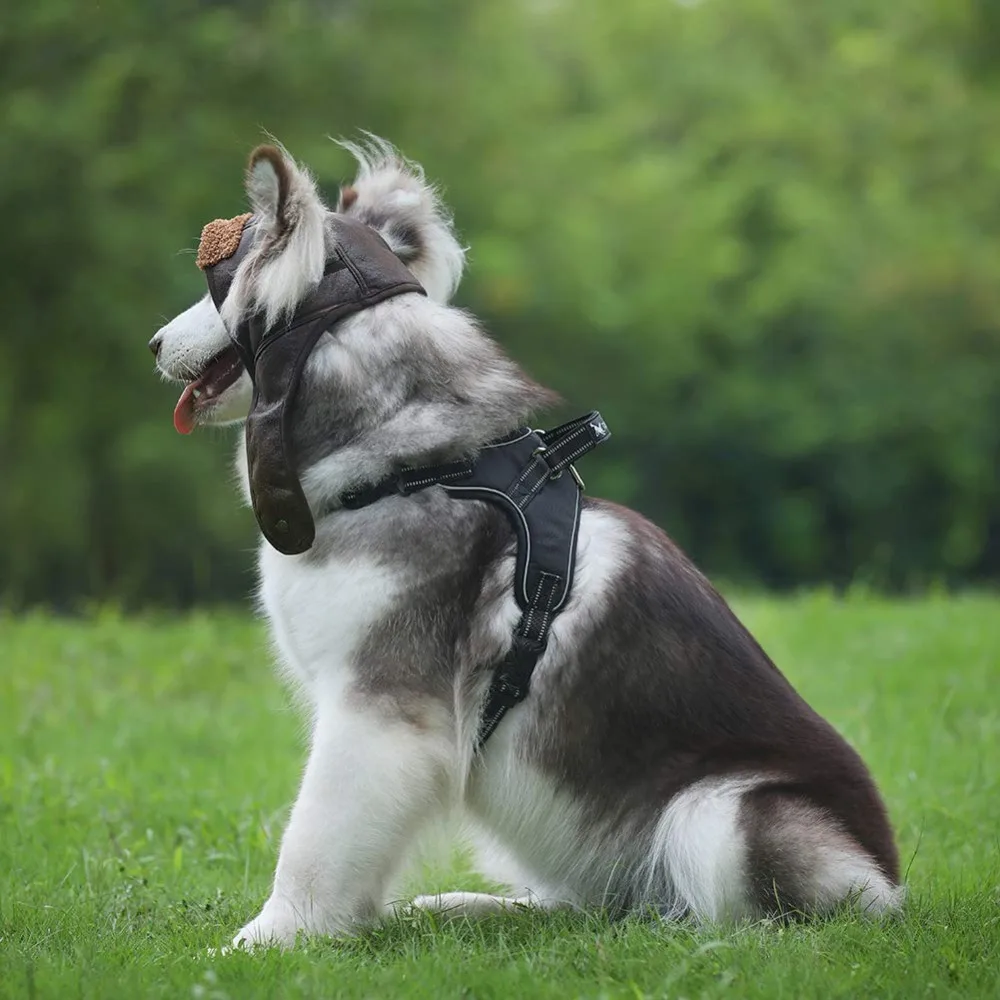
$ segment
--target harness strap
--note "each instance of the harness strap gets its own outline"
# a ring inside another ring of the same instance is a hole
[[[468,478],[474,470],[474,462],[471,458],[459,461],[433,466],[405,469],[375,484],[344,493],[339,498],[340,506],[350,509],[359,509],[391,495],[407,495],[433,485],[439,485]]]
[[[527,610],[523,612],[515,630],[512,646],[494,673],[485,701],[482,720],[477,738],[477,750],[481,750],[507,712],[528,696],[533,671],[547,647],[548,635],[554,614],[552,606],[563,582],[558,576],[542,573],[539,579],[539,585]]]
[[[517,539],[514,594],[522,612],[508,652],[496,667],[484,704],[483,719],[476,743],[480,751],[506,713],[528,695],[532,673],[546,648],[552,622],[568,598],[572,586],[583,484],[571,463],[611,435],[599,412],[594,411],[549,431],[522,430],[487,445],[474,457],[440,465],[403,469],[372,485],[360,487],[339,496],[339,506],[356,510],[393,495],[408,495],[437,484],[457,499],[477,499],[500,507],[510,520]],[[573,476],[562,475],[567,468]]]

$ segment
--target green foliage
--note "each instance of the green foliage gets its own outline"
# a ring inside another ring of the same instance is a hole
[[[1000,953],[1000,770],[1000,706],[1000,615],[995,597],[889,602],[858,596],[842,602],[816,593],[793,600],[756,599],[736,602],[738,612],[808,700],[840,729],[868,761],[885,795],[908,871],[909,897],[903,919],[882,924],[846,917],[811,925],[703,929],[639,920],[611,923],[599,914],[561,913],[443,924],[429,915],[393,923],[348,942],[316,942],[292,954],[210,957],[267,897],[278,842],[305,753],[300,726],[270,670],[262,629],[234,616],[201,614],[175,620],[131,620],[103,612],[84,622],[34,615],[0,620],[0,842],[0,998],[107,1000],[145,998],[365,997],[728,998],[994,998]],[[421,879],[415,890],[483,889],[460,869]]]
[[[995,6],[982,0],[906,0],[873,6],[856,0],[536,3],[262,0],[252,3],[84,4],[47,0],[7,10],[0,31],[0,202],[7,229],[0,288],[6,318],[0,344],[0,592],[17,603],[101,597],[166,602],[241,595],[247,589],[253,521],[235,511],[223,434],[178,440],[168,419],[176,391],[157,384],[144,343],[160,323],[204,290],[189,253],[205,220],[242,211],[240,175],[245,155],[266,127],[313,169],[331,196],[352,163],[325,138],[367,128],[390,138],[442,182],[472,256],[461,297],[532,372],[561,391],[569,409],[601,407],[616,437],[585,464],[590,488],[651,514],[707,569],[778,586],[825,579],[894,586],[996,578],[1000,572],[1000,204],[993,189],[1000,148]]]

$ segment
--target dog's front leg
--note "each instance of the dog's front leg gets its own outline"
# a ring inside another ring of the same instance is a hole
[[[439,727],[427,724],[432,712],[420,713],[420,726],[395,714],[387,715],[359,694],[350,699],[340,694],[325,704],[320,699],[310,753],[298,797],[282,840],[272,893],[259,915],[239,932],[233,942],[235,947],[269,944],[291,947],[299,930],[316,934],[345,933],[373,919],[380,911],[383,888],[424,819],[441,803],[447,784],[449,742]]]

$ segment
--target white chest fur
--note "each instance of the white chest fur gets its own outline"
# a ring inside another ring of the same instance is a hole
[[[270,623],[273,639],[288,675],[309,693],[314,687],[328,683],[338,686],[346,680],[352,657],[372,624],[385,614],[402,588],[402,574],[364,557],[331,558],[316,563],[304,556],[283,556],[263,542],[259,557],[261,605]]]

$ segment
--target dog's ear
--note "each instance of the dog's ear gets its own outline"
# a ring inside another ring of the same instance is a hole
[[[246,190],[252,210],[260,225],[275,235],[279,234],[289,226],[287,209],[292,182],[292,167],[282,151],[273,145],[261,145],[251,153],[246,175]]]
[[[358,195],[357,189],[352,186],[348,185],[341,187],[337,211],[342,213],[350,209],[353,204],[357,201]]]

